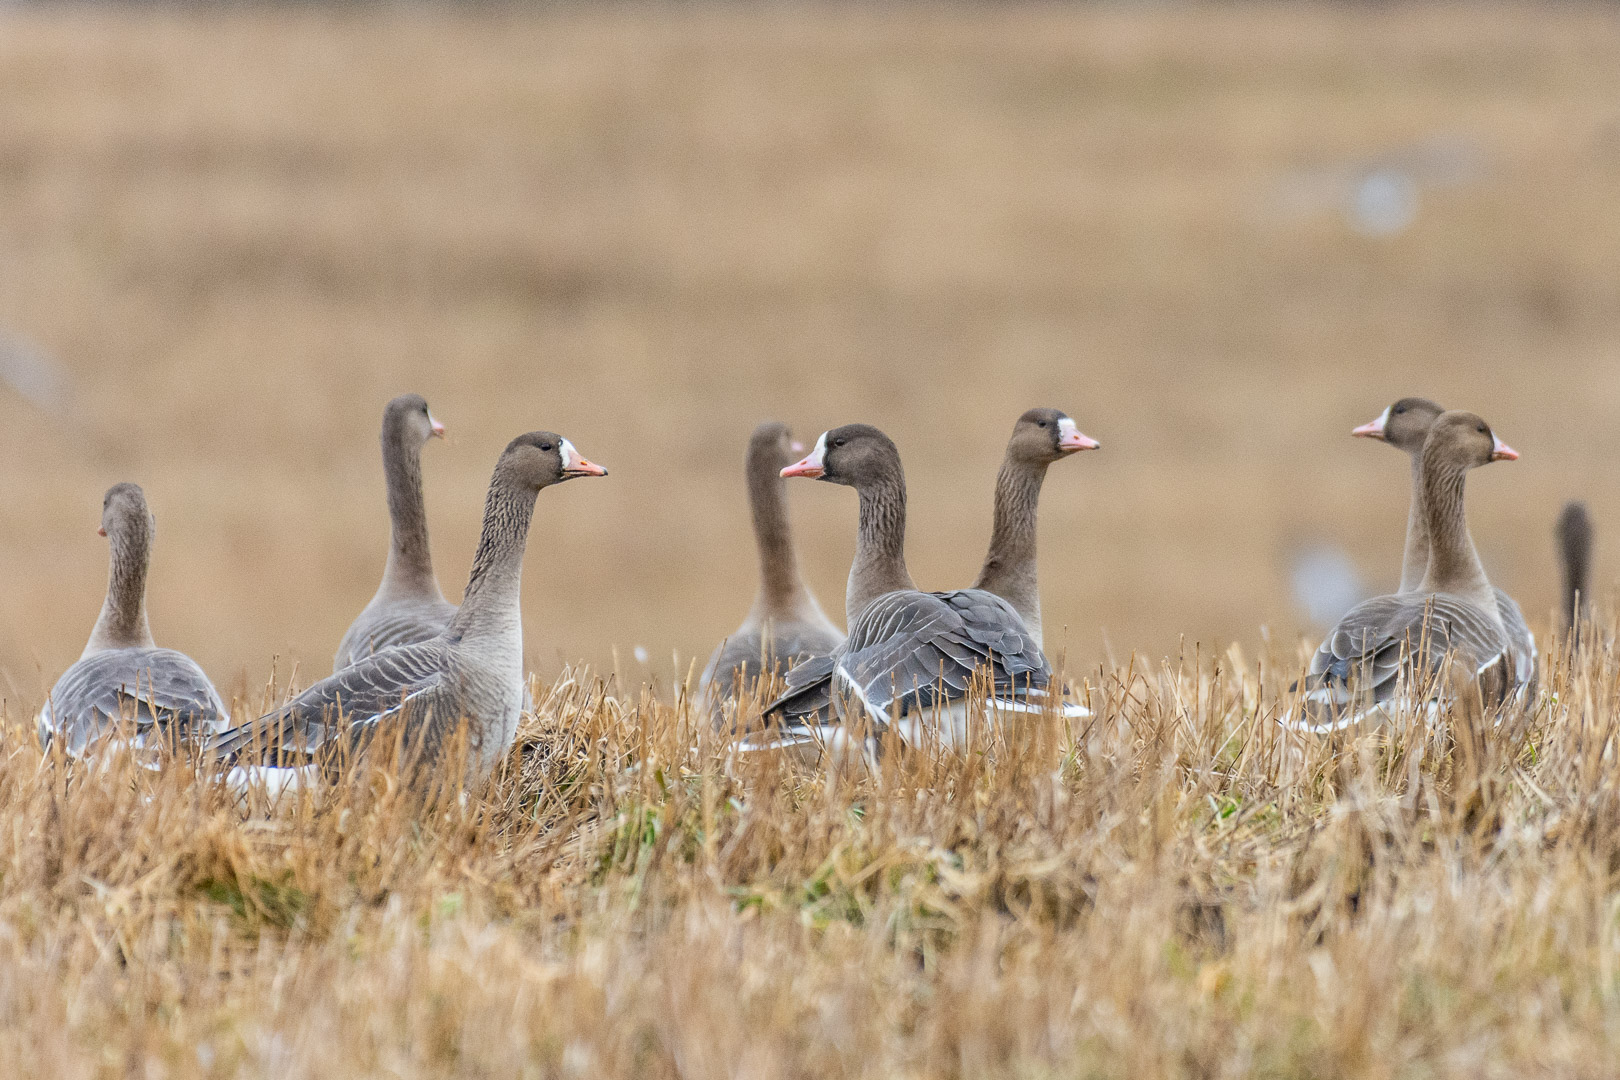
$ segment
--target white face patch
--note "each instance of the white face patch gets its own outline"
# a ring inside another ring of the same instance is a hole
[[[824,431],[819,437],[817,442],[808,460],[818,467],[824,468],[827,445],[827,432]]]
[[[1072,436],[1076,436],[1079,434],[1076,422],[1072,418],[1064,417],[1058,421],[1058,427],[1060,438]]]
[[[582,458],[573,445],[568,439],[564,438],[560,440],[560,448],[563,470],[568,471],[577,467]]]

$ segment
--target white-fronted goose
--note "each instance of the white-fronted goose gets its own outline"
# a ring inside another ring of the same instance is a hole
[[[1463,496],[1467,471],[1493,461],[1517,459],[1518,454],[1496,437],[1484,420],[1466,412],[1446,412],[1433,421],[1422,452],[1422,507],[1431,549],[1426,571],[1415,589],[1369,600],[1350,611],[1330,633],[1312,659],[1297,725],[1315,731],[1333,731],[1384,718],[1402,684],[1438,675],[1449,656],[1452,672],[1477,678],[1485,703],[1499,703],[1512,693],[1516,682],[1512,668],[1515,661],[1493,589],[1484,572],[1468,530]]]
[[[962,737],[963,705],[976,672],[988,670],[998,710],[1037,711],[1044,707],[1051,668],[1015,610],[1005,600],[980,588],[934,593],[916,590],[905,564],[906,488],[898,451],[885,434],[867,425],[850,425],[823,433],[811,455],[782,471],[784,477],[802,476],[855,487],[860,499],[858,542],[847,591],[850,637],[832,656],[807,661],[787,673],[788,691],[766,709],[767,717],[782,722],[760,745],[784,745],[828,739],[836,729],[847,700],[859,701],[878,730],[891,729],[913,741],[935,716],[942,721],[936,736],[947,743]]]
[[[394,645],[414,643],[435,637],[448,625],[457,608],[444,598],[433,570],[422,487],[421,452],[428,439],[444,436],[444,428],[432,415],[424,398],[408,393],[393,399],[385,406],[380,437],[391,528],[391,543],[380,586],[372,599],[345,632],[334,659],[334,672],[368,655]]]
[[[996,482],[992,536],[985,560],[973,587],[993,593],[1007,601],[1020,615],[1037,646],[1044,649],[1036,557],[1038,500],[1049,464],[1080,451],[1097,449],[1101,444],[1080,432],[1074,420],[1058,409],[1037,408],[1026,411],[1015,424]]]
[[[792,441],[787,426],[777,422],[760,423],[749,440],[745,463],[745,475],[760,566],[760,584],[754,603],[742,625],[715,649],[700,679],[700,691],[712,692],[717,708],[719,699],[741,688],[754,686],[762,674],[780,672],[812,656],[828,654],[842,642],[844,635],[830,622],[803,580],[796,560],[780,471],[803,453],[803,448]]]
[[[1427,569],[1430,556],[1430,534],[1422,506],[1422,456],[1426,438],[1434,422],[1444,411],[1441,406],[1427,399],[1410,397],[1394,402],[1377,419],[1352,430],[1353,435],[1383,441],[1407,453],[1411,464],[1412,486],[1407,533],[1404,551],[1400,592],[1409,592],[1419,588]],[[1514,667],[1519,687],[1534,699],[1537,682],[1538,652],[1536,642],[1519,606],[1506,592],[1497,587],[1495,593],[1499,614],[1514,653]]]
[[[105,495],[99,533],[108,538],[110,553],[109,583],[103,607],[81,658],[61,674],[37,719],[42,742],[61,739],[69,755],[81,755],[100,737],[126,724],[132,746],[172,743],[222,729],[230,721],[225,707],[209,678],[193,660],[178,651],[156,647],[149,628],[145,592],[155,524],[139,485],[124,483],[113,486]]]
[[[1563,584],[1562,624],[1566,634],[1576,634],[1588,614],[1590,603],[1590,571],[1593,529],[1585,504],[1579,501],[1569,501],[1562,508],[1556,528]]]
[[[432,765],[463,721],[467,726],[469,780],[485,777],[513,743],[524,691],[520,597],[524,551],[537,495],[541,489],[576,477],[605,476],[607,471],[581,457],[569,441],[549,432],[533,432],[512,440],[496,464],[486,502],[482,532],[463,602],[443,632],[430,640],[382,650],[315,684],[280,709],[215,738],[209,745],[226,761],[260,760],[279,766],[321,763],[329,767],[364,748],[379,728],[396,726],[405,746],[419,764]]]

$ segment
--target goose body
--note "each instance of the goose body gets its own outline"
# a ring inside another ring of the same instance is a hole
[[[410,393],[393,399],[386,406],[380,435],[391,527],[390,550],[378,591],[344,634],[334,658],[334,672],[384,648],[432,639],[446,629],[457,610],[442,594],[433,571],[422,488],[420,460],[422,448],[430,438],[443,437],[445,428],[433,417],[422,397]]]
[[[963,738],[970,688],[976,677],[987,680],[996,708],[1009,713],[1044,709],[1052,669],[1019,614],[1006,600],[981,588],[934,593],[915,588],[904,562],[905,493],[903,473],[894,443],[873,427],[851,425],[824,433],[809,457],[783,471],[783,475],[823,479],[855,487],[860,495],[860,531],[846,599],[850,633],[844,644],[828,656],[809,660],[787,673],[787,691],[766,709],[767,718],[778,722],[769,735],[749,745],[787,746],[825,741],[840,731],[853,708],[866,712],[876,730],[892,729],[911,742],[931,732],[947,744]]]
[[[1399,593],[1409,593],[1419,590],[1428,567],[1431,545],[1429,527],[1422,509],[1422,455],[1426,438],[1434,422],[1444,411],[1441,406],[1427,399],[1413,397],[1401,399],[1390,406],[1374,421],[1354,429],[1352,434],[1385,442],[1407,453],[1411,461],[1412,487]],[[1536,694],[1539,655],[1536,641],[1518,604],[1502,589],[1493,587],[1495,602],[1514,661],[1516,689],[1532,699]]]
[[[135,484],[118,484],[105,495],[101,531],[110,541],[109,587],[103,608],[82,656],[58,678],[36,720],[41,740],[46,746],[59,738],[70,755],[82,756],[104,737],[121,729],[135,748],[180,742],[228,727],[229,713],[212,683],[196,662],[181,652],[157,647],[150,632],[144,593],[155,526],[141,489]]]
[[[484,779],[513,744],[524,695],[520,599],[522,562],[536,497],[541,489],[574,477],[606,475],[606,470],[582,458],[568,441],[546,431],[515,438],[498,461],[487,498],[482,533],[464,600],[446,628],[433,639],[376,651],[312,686],[279,709],[213,739],[209,747],[230,763],[256,762],[278,766],[317,764],[330,771],[365,750],[380,732],[395,733],[413,764],[430,767],[438,762],[465,725],[468,780]]]
[[[1300,712],[1288,718],[1290,725],[1323,733],[1389,720],[1407,695],[1422,688],[1425,702],[1443,702],[1458,678],[1476,682],[1486,705],[1502,703],[1517,689],[1514,649],[1493,588],[1487,580],[1467,528],[1463,497],[1464,480],[1468,470],[1495,460],[1513,460],[1519,455],[1496,438],[1484,421],[1469,413],[1447,412],[1434,419],[1422,449],[1421,510],[1431,542],[1427,568],[1415,588],[1368,600],[1347,613],[1314,653],[1305,679]]]
[[[830,654],[845,638],[826,616],[800,574],[793,546],[780,471],[792,462],[802,449],[792,442],[786,425],[769,421],[758,426],[751,437],[744,467],[760,566],[760,586],[753,605],[743,623],[712,654],[701,677],[699,690],[709,695],[718,710],[723,699],[737,690],[755,687],[762,676],[784,671],[813,656]]]

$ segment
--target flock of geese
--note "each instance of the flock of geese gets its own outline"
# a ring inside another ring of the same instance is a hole
[[[1057,684],[1043,647],[1036,550],[1037,503],[1050,464],[1098,446],[1062,411],[1042,407],[1019,416],[997,476],[991,544],[972,587],[944,592],[919,591],[905,566],[906,483],[898,449],[880,429],[858,423],[825,431],[807,455],[780,423],[761,424],[749,439],[745,471],[761,570],[759,592],[743,624],[716,649],[701,677],[700,692],[717,725],[738,731],[740,749],[818,754],[838,745],[871,747],[885,730],[908,742],[961,740],[975,701],[993,723],[1027,712],[1087,715]],[[568,480],[608,475],[558,434],[531,431],[512,440],[495,465],[469,581],[459,607],[445,599],[433,570],[421,479],[421,450],[444,430],[420,396],[404,394],[386,405],[380,432],[392,533],[381,584],[338,644],[333,673],[266,715],[235,726],[212,682],[189,656],[156,646],[148,626],[145,585],[155,525],[140,487],[125,482],[106,492],[100,530],[110,543],[107,597],[81,657],[57,680],[37,718],[41,741],[77,758],[113,742],[147,751],[194,749],[232,767],[232,775],[332,776],[385,736],[423,765],[434,766],[458,747],[468,781],[485,778],[512,747],[521,713],[529,706],[522,658],[521,573],[529,526],[540,490]],[[1356,606],[1337,623],[1316,652],[1283,723],[1302,731],[1335,732],[1390,719],[1399,701],[1433,705],[1470,683],[1490,706],[1535,698],[1538,649],[1517,604],[1488,580],[1469,533],[1464,504],[1465,477],[1472,468],[1519,457],[1478,416],[1407,397],[1352,433],[1396,446],[1411,458],[1412,492],[1400,588]],[[798,571],[782,481],[797,476],[852,487],[860,500],[857,542],[845,598],[846,635],[825,614]],[[1559,523],[1568,616],[1585,597],[1591,530],[1582,505],[1572,502]],[[777,684],[782,691],[756,711],[744,706]]]

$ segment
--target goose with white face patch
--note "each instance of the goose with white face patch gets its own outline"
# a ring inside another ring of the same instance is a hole
[[[1431,714],[1449,696],[1451,681],[1458,676],[1477,685],[1485,706],[1499,705],[1511,697],[1516,686],[1514,652],[1497,603],[1496,592],[1487,579],[1467,527],[1463,492],[1468,471],[1491,462],[1517,459],[1518,454],[1499,439],[1481,418],[1465,412],[1447,412],[1434,419],[1423,446],[1421,476],[1422,511],[1431,549],[1424,575],[1414,589],[1368,600],[1344,616],[1312,657],[1299,710],[1283,720],[1290,727],[1324,733],[1391,721],[1406,709]]]
[[[1038,503],[1048,466],[1078,452],[1099,449],[1101,444],[1080,432],[1073,418],[1054,408],[1028,409],[1016,423],[996,480],[992,537],[984,562],[974,586],[1004,598],[1019,614],[1037,645],[1044,648],[1036,556]]]
[[[1425,442],[1434,423],[1444,411],[1440,405],[1428,399],[1409,397],[1393,403],[1376,419],[1352,430],[1353,436],[1384,442],[1407,453],[1411,464],[1411,495],[1399,593],[1409,593],[1419,588],[1428,569],[1431,549],[1430,530],[1423,508],[1423,483],[1422,464]],[[1495,588],[1495,602],[1513,654],[1517,691],[1528,700],[1535,699],[1537,684],[1538,652],[1535,640],[1518,604],[1503,589]]]
[[[825,432],[810,455],[781,472],[784,477],[808,477],[855,488],[860,501],[857,545],[846,594],[849,637],[831,656],[809,660],[787,674],[788,690],[765,710],[773,729],[745,745],[751,748],[826,745],[844,737],[849,722],[862,711],[877,731],[892,730],[910,743],[932,737],[945,744],[959,744],[965,736],[972,686],[983,685],[989,692],[986,715],[993,722],[1018,713],[1055,709],[1071,715],[1085,715],[1077,706],[1065,706],[1048,694],[1052,669],[1021,618],[1006,600],[980,588],[937,593],[919,591],[905,565],[906,487],[898,451],[885,434],[867,425],[850,425]]]
[[[313,765],[328,773],[372,745],[379,733],[388,732],[416,767],[431,767],[443,759],[458,731],[466,730],[466,780],[482,781],[513,745],[524,694],[521,599],[522,561],[538,492],[573,478],[606,476],[608,471],[583,458],[567,440],[548,432],[533,432],[512,440],[497,463],[488,491],[481,536],[463,601],[442,633],[426,641],[392,647],[371,655],[312,686],[283,707],[213,739],[209,747],[231,765],[296,769]],[[252,772],[234,773],[238,781],[251,782]],[[266,785],[280,783],[272,774],[261,774]]]
[[[82,756],[117,731],[135,748],[177,744],[227,727],[230,718],[220,696],[202,669],[184,653],[156,646],[149,629],[145,590],[156,526],[140,486],[123,482],[105,494],[99,534],[109,540],[109,581],[104,605],[80,659],[59,677],[37,719],[39,734],[45,745],[60,740],[69,755]]]

